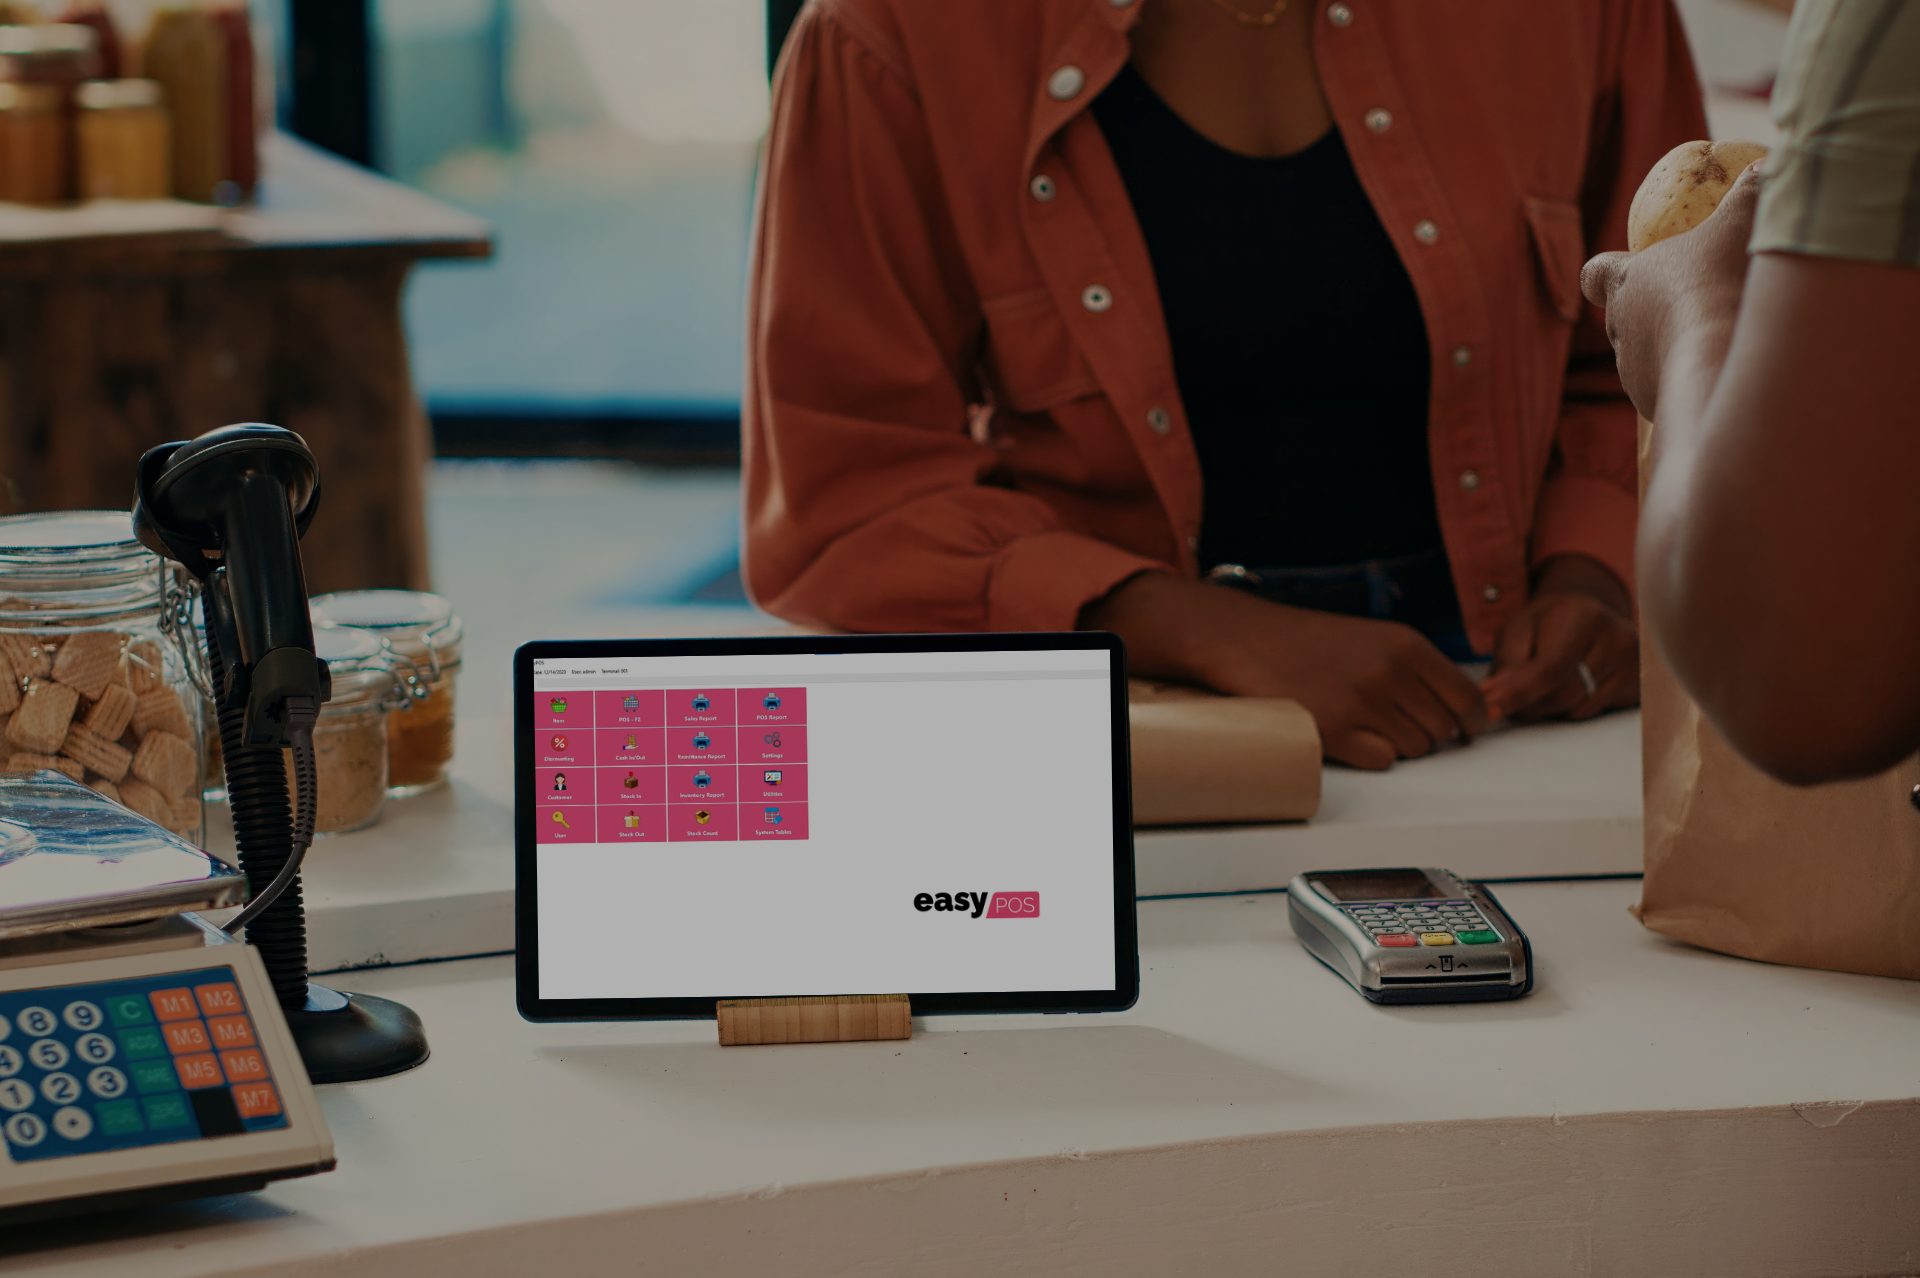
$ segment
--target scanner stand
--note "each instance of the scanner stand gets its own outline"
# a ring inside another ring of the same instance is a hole
[[[722,1047],[790,1043],[844,1042],[909,1039],[912,1032],[910,1002],[907,994],[882,994],[734,999],[718,1000],[716,1011],[719,1042]]]

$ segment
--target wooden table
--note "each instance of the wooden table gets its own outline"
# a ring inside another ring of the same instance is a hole
[[[311,590],[429,584],[423,492],[431,439],[409,372],[400,301],[409,270],[418,259],[487,257],[492,248],[484,223],[281,135],[264,141],[261,201],[249,209],[223,210],[168,201],[89,204],[62,210],[0,204],[0,514],[39,509],[127,507],[137,458],[147,447],[237,421],[268,421],[300,432],[314,448],[323,476],[322,512],[303,546]]]
[[[1309,958],[1290,934],[1282,895],[1143,903],[1143,998],[1124,1016],[925,1017],[910,1042],[719,1049],[712,1022],[532,1026],[514,1015],[510,960],[487,959],[357,974],[362,988],[404,1000],[423,1015],[434,1056],[414,1073],[321,1090],[339,1170],[246,1197],[0,1236],[0,1274],[408,1278],[626,1274],[1233,1275],[1390,1273],[1768,1278],[1920,1272],[1920,983],[1773,967],[1689,950],[1646,933],[1627,913],[1636,884],[1591,881],[1506,887],[1501,897],[1534,939],[1540,986],[1518,1003],[1399,1008],[1369,1006]]]

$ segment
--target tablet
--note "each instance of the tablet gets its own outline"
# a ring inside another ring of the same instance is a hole
[[[1124,650],[1114,635],[1069,634],[535,642],[519,648],[515,661],[517,1001],[528,1020],[711,1017],[721,998],[909,993],[915,1013],[1123,1011],[1137,999],[1138,975]]]

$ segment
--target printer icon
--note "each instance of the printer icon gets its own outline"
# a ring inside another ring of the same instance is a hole
[[[776,692],[769,691],[763,699],[763,705],[765,709],[772,711],[780,709],[782,705],[782,697]]]
[[[692,709],[697,712],[704,712],[710,710],[711,706],[710,698],[705,693],[698,693],[693,698],[691,704]]]
[[[692,749],[700,751],[710,750],[712,743],[710,736],[704,732],[700,732],[692,739]]]

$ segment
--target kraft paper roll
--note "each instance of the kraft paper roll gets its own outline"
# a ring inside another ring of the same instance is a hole
[[[1223,697],[1138,683],[1131,686],[1131,737],[1135,822],[1138,826],[1306,821],[1316,814],[1321,792],[1322,750],[1316,724],[1305,708],[1290,700]]]

